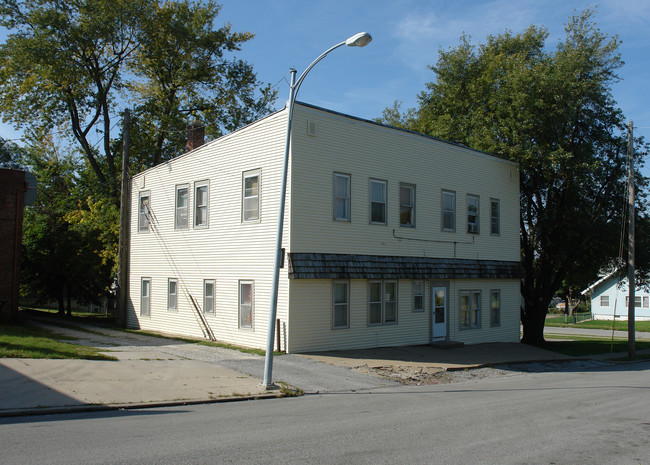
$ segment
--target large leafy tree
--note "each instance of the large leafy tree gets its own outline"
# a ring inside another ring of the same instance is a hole
[[[573,278],[575,287],[581,286],[612,258],[617,256],[624,198],[626,137],[623,115],[612,98],[611,90],[622,62],[618,51],[619,41],[600,32],[593,23],[593,11],[588,10],[571,18],[565,28],[566,38],[553,51],[546,45],[547,31],[533,25],[518,35],[508,32],[488,37],[486,43],[476,47],[464,36],[457,47],[440,52],[438,62],[430,68],[437,76],[419,96],[419,109],[401,114],[398,105],[384,111],[384,119],[412,129],[503,156],[518,162],[521,170],[521,256],[524,273],[521,290],[525,304],[522,310],[523,342],[535,345],[543,344],[543,327],[549,301],[560,288]]]
[[[69,128],[102,190],[117,199],[119,180],[119,145],[111,143],[110,135],[116,124],[117,107],[123,100],[139,102],[138,143],[133,155],[145,158],[135,163],[139,167],[150,166],[178,153],[182,135],[173,135],[196,115],[190,115],[192,109],[201,113],[209,127],[232,129],[267,111],[276,96],[267,87],[262,90],[250,65],[227,56],[253,37],[251,33],[232,33],[229,25],[215,29],[219,6],[212,2],[172,1],[161,3],[156,0],[4,0],[0,5],[0,24],[11,30],[6,42],[0,45],[0,112],[5,120],[20,126]]]

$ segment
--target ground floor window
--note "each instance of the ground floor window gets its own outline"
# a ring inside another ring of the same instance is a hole
[[[601,295],[600,298],[600,305],[603,307],[609,307],[609,296],[607,295]]]
[[[151,292],[151,278],[141,278],[141,297],[140,316],[150,316]]]
[[[178,284],[176,279],[169,278],[168,283],[168,310],[177,310],[177,302]]]
[[[493,327],[500,326],[501,320],[500,322],[501,312],[501,294],[499,290],[490,290],[491,312],[491,326]]]
[[[240,328],[253,328],[254,306],[254,281],[240,281],[239,286],[239,314]]]
[[[480,328],[480,313],[481,291],[477,290],[460,290],[460,329]]]
[[[397,323],[397,281],[370,281],[368,287],[368,325],[394,324]]]
[[[413,312],[424,312],[424,285],[423,281],[412,281],[413,297]]]
[[[214,313],[214,308],[215,286],[215,280],[204,280],[204,294],[203,309],[204,313]]]
[[[346,281],[334,281],[332,286],[333,288],[333,329],[349,328],[349,283]]]

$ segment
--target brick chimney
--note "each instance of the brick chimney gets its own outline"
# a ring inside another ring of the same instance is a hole
[[[203,145],[204,143],[204,135],[205,131],[204,124],[196,118],[191,124],[187,126],[187,152],[191,151]]]

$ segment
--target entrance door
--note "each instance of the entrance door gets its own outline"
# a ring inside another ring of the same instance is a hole
[[[448,311],[447,296],[447,287],[432,287],[432,341],[444,341],[447,337],[447,315]]]

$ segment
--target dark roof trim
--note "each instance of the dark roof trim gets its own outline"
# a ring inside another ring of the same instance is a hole
[[[503,261],[393,256],[360,255],[352,254],[290,253],[289,254],[289,277],[293,279],[520,279],[523,275],[520,262]]]

